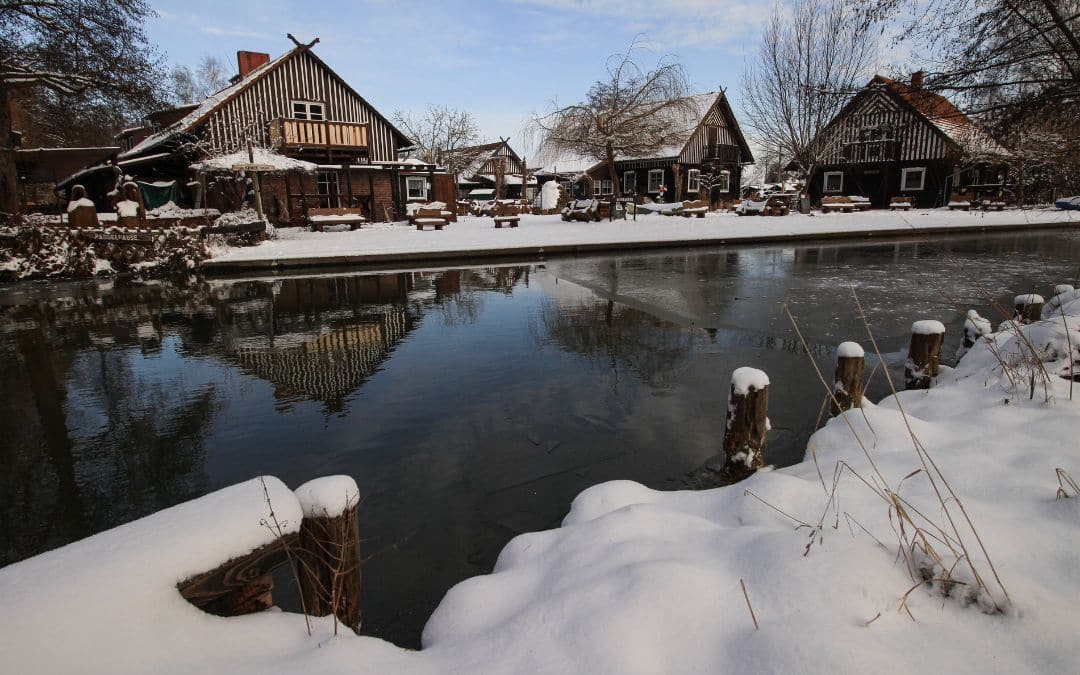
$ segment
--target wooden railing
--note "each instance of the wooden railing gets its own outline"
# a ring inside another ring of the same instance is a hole
[[[715,161],[735,163],[739,162],[738,150],[737,146],[724,144],[707,144],[705,148],[705,159],[708,161]]]
[[[367,124],[349,122],[319,121],[280,118],[271,122],[270,132],[272,141],[276,144],[282,144],[287,147],[301,146],[339,148],[369,148],[369,129]]]

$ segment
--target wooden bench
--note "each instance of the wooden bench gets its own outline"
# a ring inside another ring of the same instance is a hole
[[[778,197],[771,197],[766,201],[764,209],[761,210],[760,215],[767,216],[785,216],[789,213],[789,208],[786,200]]]
[[[912,197],[891,197],[889,206],[890,210],[908,210],[912,208]]]
[[[740,216],[757,216],[764,212],[767,205],[767,201],[748,198],[736,207],[736,213]]]
[[[308,208],[308,222],[313,231],[321,232],[326,225],[348,224],[351,232],[367,222],[366,218],[357,208],[335,207],[333,208]]]
[[[694,200],[692,201],[684,201],[681,213],[684,217],[691,217],[704,218],[709,209],[709,203],[703,200]]]
[[[971,206],[971,196],[963,193],[952,193],[947,205],[950,210],[958,210],[968,211]]]
[[[425,227],[430,225],[436,230],[442,230],[448,223],[448,219],[444,217],[442,209],[432,209],[422,208],[417,210],[410,220],[416,227],[417,231],[423,231]]]
[[[854,212],[855,206],[847,196],[827,196],[822,198],[822,203],[821,205],[823,212],[840,211],[846,213]]]
[[[850,196],[849,194],[848,199],[856,211],[863,211],[870,210],[872,207],[871,199],[860,196]]]
[[[519,226],[520,216],[518,209],[514,205],[498,203],[492,210],[491,213],[493,217],[495,229],[501,228],[504,226],[515,228]]]
[[[568,203],[562,212],[562,220],[567,221],[581,221],[585,222],[598,220],[599,204],[596,200],[584,199]]]

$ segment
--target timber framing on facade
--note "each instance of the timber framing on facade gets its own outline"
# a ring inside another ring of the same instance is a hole
[[[691,96],[691,112],[672,121],[676,127],[684,130],[678,142],[649,157],[616,157],[614,179],[606,163],[540,147],[533,162],[539,182],[557,179],[574,195],[600,198],[609,197],[614,193],[613,179],[619,180],[622,195],[642,200],[705,199],[715,206],[738,198],[743,166],[754,163],[753,155],[723,91]]]
[[[1010,153],[944,97],[922,88],[922,73],[915,73],[908,83],[877,75],[853,97],[815,139],[821,159],[809,179],[810,196],[815,202],[828,195],[859,195],[869,198],[875,207],[886,208],[894,197],[906,197],[917,207],[933,207],[945,205],[953,193],[994,191],[1001,193],[1009,189],[1004,160]]]
[[[453,200],[455,193],[451,178],[434,165],[396,159],[399,153],[414,143],[312,51],[313,44],[297,46],[273,60],[268,54],[242,51],[237,56],[239,73],[231,85],[196,104],[154,113],[146,126],[127,130],[117,139],[124,149],[115,162],[124,173],[143,180],[175,179],[182,184],[192,205],[202,200],[212,207],[213,194],[200,195],[188,167],[203,159],[243,151],[249,143],[317,166],[314,173],[286,172],[267,177],[262,190],[264,211],[279,223],[302,222],[308,207],[359,208],[372,220],[403,216],[406,201]]]
[[[462,157],[468,159],[469,163],[458,175],[458,190],[462,199],[477,195],[473,191],[486,192],[490,190],[493,197],[497,195],[498,189],[497,183],[500,172],[502,173],[503,187],[501,198],[517,199],[522,198],[531,198],[533,190],[536,186],[536,178],[527,175],[525,162],[510,146],[506,140],[462,148],[455,152]],[[522,185],[527,180],[529,185]]]

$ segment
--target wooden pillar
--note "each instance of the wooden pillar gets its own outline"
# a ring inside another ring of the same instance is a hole
[[[366,170],[369,192],[369,218],[372,222],[376,222],[376,209],[374,181],[372,171]]]
[[[1015,313],[1015,317],[1025,323],[1029,323],[1041,320],[1042,310],[1046,300],[1040,295],[1029,293],[1015,296],[1014,301]]]
[[[837,351],[837,362],[834,377],[833,395],[835,400],[831,404],[832,415],[837,415],[852,408],[861,408],[864,389],[863,376],[865,360],[864,349],[856,343],[848,341],[840,344]]]
[[[940,362],[940,354],[945,334],[945,327],[941,322],[932,320],[915,321],[912,325],[912,332],[908,355],[905,365],[905,383],[906,389],[928,389],[933,378],[937,376]]]
[[[358,512],[358,495],[355,481],[342,475],[311,480],[297,488],[296,493],[304,512],[299,534],[299,578],[304,607],[308,614],[316,616],[336,615],[337,619],[355,631],[359,631],[361,610],[360,605],[361,572],[360,567]]]
[[[767,416],[769,379],[763,371],[743,366],[732,373],[723,446],[725,458],[721,473],[726,482],[735,482],[746,478],[763,465],[763,450],[769,425]]]
[[[347,163],[343,163],[341,167],[344,172],[346,177],[347,197],[347,206],[351,208],[353,205],[353,193],[351,177],[351,171],[349,166]]]

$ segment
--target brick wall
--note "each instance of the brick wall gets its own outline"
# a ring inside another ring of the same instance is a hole
[[[301,184],[307,208],[336,206],[360,208],[373,221],[384,221],[384,207],[392,213],[393,206],[391,175],[388,171],[350,170],[348,180],[345,171],[338,170],[339,200],[333,204],[318,195],[317,175],[296,173],[284,174],[267,174],[262,177],[261,188],[264,210],[274,223],[284,224],[286,212],[288,223],[298,225],[304,223],[303,208],[301,201]],[[373,187],[374,199],[369,199]]]

